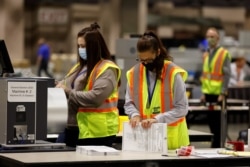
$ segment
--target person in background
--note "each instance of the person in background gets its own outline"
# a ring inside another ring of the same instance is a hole
[[[39,45],[37,53],[37,62],[38,70],[37,75],[40,76],[41,76],[41,72],[44,71],[47,76],[51,78],[53,78],[53,77],[48,71],[48,66],[50,59],[50,47],[46,42],[44,38],[40,38],[38,41],[38,45]]]
[[[230,67],[231,57],[228,51],[224,48],[219,45],[219,33],[217,29],[213,27],[209,27],[206,33],[206,37],[208,42],[209,47],[207,51],[203,55],[203,69],[201,79],[201,88],[202,94],[201,101],[206,102],[210,104],[217,103],[221,103],[225,98],[228,92],[228,85],[231,73]],[[220,118],[216,116],[216,112],[210,112],[208,115],[208,119],[210,130],[214,135],[212,145],[212,147],[220,147],[220,129],[221,127],[220,122]]]
[[[149,31],[144,33],[142,37],[138,40],[137,45],[138,57],[139,63],[137,64],[127,71],[127,87],[125,97],[125,102],[124,106],[125,112],[129,117],[132,128],[136,127],[140,122],[143,128],[149,128],[154,123],[167,123],[168,149],[175,149],[189,145],[189,136],[185,117],[188,112],[188,103],[186,93],[186,89],[184,81],[187,77],[187,72],[170,61],[173,59],[168,54],[158,36],[153,31]]]
[[[121,75],[121,71],[117,65],[111,60],[111,56],[103,37],[99,31],[99,26],[96,22],[87,27],[82,29],[77,35],[78,61],[76,65],[72,67],[72,68],[62,81],[59,82],[56,87],[63,88],[68,99],[69,112],[68,117],[67,127],[65,131],[65,139],[66,145],[75,147],[77,145],[102,145],[111,146],[115,139],[119,129],[119,114],[117,106],[118,100],[118,83]]]
[[[243,52],[239,52],[235,59],[235,61],[231,63],[230,68],[231,66],[231,78],[230,76],[229,86],[239,86],[243,85],[245,80],[250,76],[250,69],[247,64],[246,61],[246,59]]]

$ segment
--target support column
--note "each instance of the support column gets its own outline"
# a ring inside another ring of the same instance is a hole
[[[121,15],[121,25],[122,37],[123,37],[129,34],[137,34],[138,28],[138,0],[129,1],[127,0],[121,0],[121,5],[120,9]]]
[[[23,12],[24,4],[24,0],[17,0],[19,1],[13,0],[1,0],[0,3],[0,39],[4,39],[10,56],[12,60],[15,59],[23,59],[24,57],[24,10]]]
[[[138,32],[139,34],[143,34],[146,31],[147,27],[147,19],[148,7],[147,3],[148,5],[148,0],[138,0]]]
[[[112,3],[111,5],[113,10],[110,10],[113,12],[111,13],[113,17],[111,25],[110,33],[109,37],[109,41],[108,46],[109,44],[111,54],[115,54],[116,42],[116,41],[120,36],[120,29],[121,31],[120,24],[121,24],[120,19],[119,8],[120,10],[120,0],[112,0],[111,3]]]
[[[148,4],[148,0],[138,0],[134,1],[122,0],[121,3],[120,11],[121,13],[121,28],[122,36],[124,36],[130,34],[140,34],[144,33],[147,27],[147,20]]]

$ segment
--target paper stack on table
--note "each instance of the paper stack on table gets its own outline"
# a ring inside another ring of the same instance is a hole
[[[152,124],[150,128],[146,129],[145,129],[139,124],[134,128],[133,129],[129,123],[130,122],[124,122],[123,125],[123,130],[122,147],[122,151],[132,151],[151,152],[155,152],[161,153],[165,155],[168,151],[167,144],[167,124],[163,123],[156,123]]]
[[[120,155],[120,152],[122,152],[111,147],[105,146],[77,146],[76,148],[76,152],[87,155]]]
[[[219,153],[219,149],[196,149],[192,155],[195,156],[209,158],[225,157],[230,157],[234,155],[225,154],[221,154]]]

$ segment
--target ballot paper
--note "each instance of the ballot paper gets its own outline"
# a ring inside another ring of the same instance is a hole
[[[124,122],[123,125],[122,149],[124,151],[137,151],[150,152],[167,153],[167,124],[163,123],[156,123],[152,124],[150,128],[146,129],[142,128],[141,124],[139,124],[134,128],[132,128],[130,124],[128,122]]]
[[[76,148],[76,152],[79,153],[87,155],[120,155],[120,151],[114,148],[106,146],[77,146]]]
[[[219,154],[218,151],[220,149],[196,149],[192,155],[195,156],[209,158],[225,157],[230,157],[233,155]]]
[[[47,98],[47,133],[50,134],[58,134],[64,131],[65,128],[67,123],[68,113],[68,107],[67,98],[63,89],[61,88],[48,88],[47,91],[48,93]]]

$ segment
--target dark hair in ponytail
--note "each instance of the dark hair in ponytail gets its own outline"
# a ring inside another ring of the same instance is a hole
[[[92,30],[96,30],[100,29],[100,26],[95,22],[90,25],[90,26]]]
[[[138,41],[137,46],[137,48],[139,52],[143,52],[146,51],[151,50],[155,52],[157,52],[159,48],[160,50],[160,55],[158,56],[164,57],[165,61],[166,60],[172,61],[172,58],[168,53],[166,49],[163,45],[161,41],[157,35],[152,31],[146,31],[143,35]]]
[[[93,23],[88,27],[83,28],[77,35],[77,38],[81,38],[80,37],[84,38],[84,39],[86,43],[87,61],[82,59],[78,56],[78,58],[81,68],[85,63],[87,66],[87,72],[85,80],[83,81],[84,88],[92,71],[95,66],[101,59],[105,59],[112,60],[111,57],[111,55],[109,51],[105,41],[101,33],[99,31],[100,27],[96,22],[94,23]]]
[[[164,64],[164,60],[167,60],[172,61],[173,59],[168,53],[166,49],[163,45],[161,41],[157,35],[152,31],[146,31],[139,39],[137,43],[137,51],[140,52],[152,51],[154,53],[158,53],[159,48],[160,50],[160,54],[157,56],[156,61],[156,70],[157,78],[159,78],[159,80],[161,76],[161,72]]]

